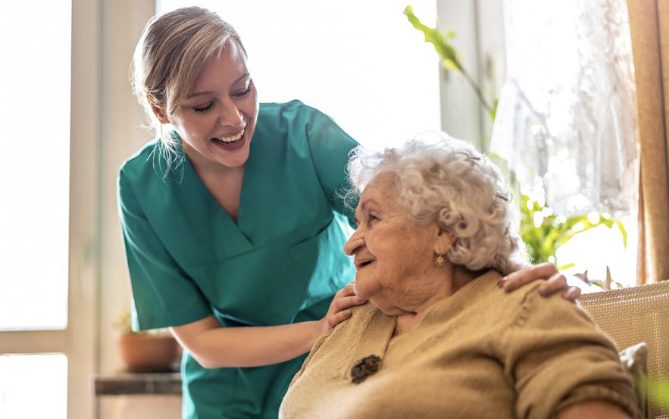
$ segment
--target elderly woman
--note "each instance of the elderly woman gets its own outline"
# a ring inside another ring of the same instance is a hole
[[[352,317],[319,339],[291,385],[280,408],[281,418],[474,418],[625,417],[637,415],[632,381],[620,362],[614,345],[577,306],[555,295],[544,299],[537,291],[540,282],[531,283],[513,293],[504,293],[497,284],[502,276],[517,269],[519,241],[513,232],[514,211],[498,171],[488,159],[463,142],[442,135],[435,141],[413,140],[401,148],[366,154],[359,150],[349,165],[351,182],[361,195],[355,214],[359,226],[343,249],[355,259],[356,272],[355,292],[370,303],[354,308]]]

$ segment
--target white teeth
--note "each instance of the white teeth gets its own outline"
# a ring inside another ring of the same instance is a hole
[[[231,143],[239,140],[243,135],[245,131],[246,130],[241,131],[241,132],[234,136],[226,137],[220,137],[216,139],[220,141],[221,141],[225,143]]]

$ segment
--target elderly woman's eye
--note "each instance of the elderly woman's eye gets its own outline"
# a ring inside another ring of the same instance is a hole
[[[369,214],[367,218],[367,223],[370,224],[374,223],[375,222],[380,220],[377,216],[373,214]]]

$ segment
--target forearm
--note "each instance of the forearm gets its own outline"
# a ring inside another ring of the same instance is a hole
[[[200,364],[207,368],[238,367],[254,367],[280,363],[297,357],[309,351],[311,347],[321,333],[322,327],[320,322],[314,321],[286,325],[262,327],[242,327],[228,328],[220,327],[215,318],[211,317],[189,325],[172,328],[172,332],[183,347],[187,349]]]
[[[590,418],[594,419],[598,418],[607,419],[629,419],[630,417],[618,406],[610,402],[593,400],[575,404],[564,409],[557,414],[557,419],[569,419]]]

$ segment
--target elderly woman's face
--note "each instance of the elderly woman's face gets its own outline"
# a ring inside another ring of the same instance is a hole
[[[363,192],[355,213],[358,227],[344,247],[346,253],[355,257],[356,276],[355,289],[358,296],[369,299],[375,305],[383,310],[398,300],[407,290],[420,288],[424,274],[434,268],[434,255],[443,239],[443,234],[435,221],[428,224],[417,224],[413,222],[408,211],[400,203],[390,174],[382,174],[373,179]]]

